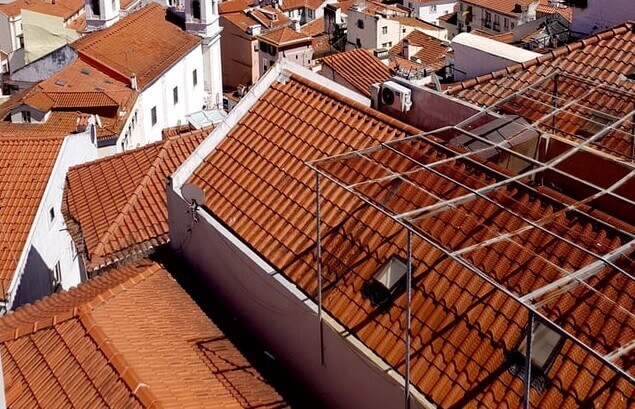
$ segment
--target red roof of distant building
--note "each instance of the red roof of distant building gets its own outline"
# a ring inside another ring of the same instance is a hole
[[[371,96],[371,85],[375,83],[379,83],[389,79],[392,75],[387,65],[383,64],[381,60],[371,54],[371,51],[364,49],[356,49],[336,54],[325,57],[321,60],[322,64],[330,68],[333,72],[355,88],[358,92],[367,97]]]
[[[121,76],[120,80],[128,80],[136,74],[139,89],[143,89],[152,83],[176,62],[182,58],[200,44],[203,39],[185,31],[175,22],[166,9],[156,3],[150,4],[124,18],[109,28],[93,32],[77,40],[74,44],[81,58],[95,65],[101,65],[115,74]]]

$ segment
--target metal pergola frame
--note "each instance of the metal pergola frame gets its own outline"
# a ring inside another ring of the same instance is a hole
[[[579,152],[595,153],[594,144],[611,132],[623,132],[634,138],[635,136],[617,129],[627,124],[634,130],[635,94],[594,83],[569,75],[557,73],[518,91],[456,125],[432,132],[383,143],[377,146],[307,162],[308,166],[315,172],[316,190],[318,301],[318,318],[322,340],[322,251],[321,178],[326,179],[342,188],[404,228],[407,233],[406,251],[407,257],[406,299],[405,404],[408,408],[410,396],[410,349],[412,265],[412,239],[414,235],[441,252],[445,256],[477,275],[524,307],[528,312],[527,342],[525,356],[525,407],[530,407],[531,365],[533,323],[537,320],[571,341],[608,366],[629,382],[635,384],[635,376],[617,363],[618,359],[635,348],[635,338],[609,353],[602,353],[563,328],[540,311],[542,306],[574,288],[581,285],[607,300],[631,318],[635,315],[587,283],[588,279],[607,269],[613,274],[620,274],[628,280],[635,281],[634,277],[617,264],[618,259],[627,258],[635,249],[635,235],[584,210],[587,205],[600,197],[609,197],[635,209],[635,201],[616,193],[618,189],[635,177],[635,162],[615,161],[625,168],[624,175],[607,187],[601,187],[556,167]],[[536,253],[532,254],[560,274],[560,278],[520,295],[467,260],[464,254],[504,241],[520,246],[514,238],[533,229],[538,230],[591,257],[593,261],[573,271],[567,271]],[[422,219],[450,210],[458,210],[464,205],[475,200],[484,200],[523,222],[524,226],[508,232],[501,232],[486,226],[487,230],[497,232],[495,236],[463,248],[453,249],[417,228],[416,223]],[[490,194],[512,185],[520,185],[526,190],[544,196],[538,189],[525,183],[534,176],[549,171],[579,183],[595,192],[571,204],[565,204],[547,216],[533,220],[518,213],[491,198]],[[551,137],[545,131],[544,123],[562,113],[582,118],[578,114],[568,111],[574,107],[593,110],[612,119],[610,124],[594,123],[603,127],[599,132],[577,143],[571,142],[571,147],[548,161],[541,161],[533,157],[514,151],[510,143],[514,138],[523,138],[526,132],[533,132],[538,140]],[[504,104],[518,97],[547,106],[552,110],[531,123],[519,123],[521,130],[500,142],[494,142],[473,132],[470,126],[487,117],[504,117],[495,111]],[[568,213],[577,213],[620,234],[624,244],[607,252],[599,254],[549,229],[546,224]],[[397,214],[379,204],[358,189],[367,185],[387,182],[398,180],[412,185],[433,199],[435,203]],[[582,83],[592,88],[583,91],[581,95],[568,100],[557,95],[558,105],[548,105],[527,95],[548,81],[558,81],[559,76]],[[443,166],[460,161],[475,169],[487,169],[488,173],[496,176],[495,182],[479,187],[472,187],[443,172]],[[584,101],[599,90],[609,91],[627,99],[627,104],[634,106],[620,117],[585,106]],[[466,193],[453,198],[442,198],[414,183],[409,177],[418,172],[427,172],[447,181]],[[364,178],[353,183],[344,180],[350,175],[332,174],[327,167],[333,164],[341,165],[350,160],[364,160],[384,173],[380,176]],[[489,167],[478,155],[494,150],[514,157],[532,166],[515,175]],[[461,151],[443,143],[433,135],[452,130],[486,146],[474,151]],[[398,148],[402,143],[421,142],[447,156],[430,163],[424,163]],[[409,166],[403,171],[397,171],[371,156],[377,153],[389,152],[400,157]],[[322,347],[321,356],[324,363],[324,352]]]

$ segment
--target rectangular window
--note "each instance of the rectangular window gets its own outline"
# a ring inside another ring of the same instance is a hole
[[[51,291],[53,292],[57,292],[61,290],[61,268],[59,260],[55,265],[53,270],[51,273]]]
[[[363,47],[362,46],[361,41],[358,37],[356,40],[356,46],[359,48]]]
[[[22,119],[22,121],[26,123],[30,123],[31,121],[31,115],[30,111],[21,111]]]
[[[430,12],[435,13],[437,10],[437,5],[431,5],[430,8]]]
[[[174,105],[178,104],[179,99],[178,92],[178,86],[173,88],[173,101]]]
[[[484,26],[488,28],[491,28],[491,24],[492,16],[490,12],[486,11],[484,13]]]
[[[151,109],[151,122],[153,126],[156,125],[157,121],[157,110],[156,106]]]
[[[53,207],[52,206],[49,210],[49,222],[54,222],[55,218],[55,211]]]
[[[387,28],[389,27],[385,26],[383,27],[382,28],[382,34],[387,34],[387,30],[388,32]]]
[[[507,31],[509,27],[509,22],[508,18],[504,18],[504,27],[505,31]]]
[[[198,82],[197,73],[197,69],[193,70],[192,75],[193,87],[196,87]]]
[[[498,31],[500,31],[500,16],[497,14],[495,14],[494,17],[494,23],[493,28]]]
[[[364,23],[363,20],[359,19],[357,21],[357,27],[361,29],[365,28],[364,27]]]

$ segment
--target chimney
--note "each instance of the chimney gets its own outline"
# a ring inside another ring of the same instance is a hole
[[[403,39],[402,46],[403,44],[403,57],[406,59],[410,59],[410,47],[409,40],[407,39]]]
[[[132,74],[130,78],[131,88],[134,90],[138,90],[138,87],[137,78],[136,74]]]

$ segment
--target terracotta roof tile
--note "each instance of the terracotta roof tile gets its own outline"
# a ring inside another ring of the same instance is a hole
[[[536,10],[537,14],[544,14],[548,15],[553,14],[559,14],[564,17],[567,21],[572,22],[573,20],[573,8],[568,6],[560,7],[555,6],[550,4],[549,0],[540,0],[540,4],[538,6]]]
[[[249,15],[259,23],[263,25],[265,29],[269,29],[291,24],[291,20],[279,9],[275,9],[270,6],[265,6],[250,12]]]
[[[67,175],[63,213],[78,248],[85,256],[87,269],[91,270],[124,258],[146,254],[157,246],[166,243],[168,239],[167,208],[165,192],[167,178],[209,133],[211,127],[183,134],[177,137],[71,168]]]
[[[407,40],[411,46],[414,46],[415,54],[410,56],[415,58],[417,62],[430,69],[437,70],[445,66],[445,60],[446,56],[451,55],[451,51],[449,51],[448,46],[441,41],[422,32],[415,30],[406,36],[402,41],[398,43],[389,51],[391,55],[403,56],[403,50],[404,40]]]
[[[13,279],[18,261],[26,243],[27,237],[31,229],[39,206],[63,141],[63,135],[49,138],[32,137],[10,134],[0,134],[0,227],[0,284],[0,298],[4,298]]]
[[[492,34],[482,30],[476,29],[470,33],[483,37],[492,39],[508,44],[514,43],[514,36],[513,32],[509,32],[497,34]]]
[[[79,13],[84,9],[84,0],[58,0],[54,1],[36,0],[17,0],[10,2],[0,4],[0,13],[7,15],[5,16],[14,17],[20,15],[22,10],[27,10],[53,16],[60,17],[66,20]]]
[[[172,20],[166,9],[155,3],[150,4],[124,18],[108,28],[91,33],[77,40],[74,44],[81,58],[94,64],[102,65],[108,69],[122,76],[121,80],[128,79],[135,73],[139,88],[143,89],[154,81],[174,63],[200,44],[201,38],[186,32]]]
[[[387,65],[383,64],[377,57],[373,56],[369,50],[363,49],[355,49],[346,52],[335,54],[325,57],[321,60],[322,64],[328,67],[337,75],[353,86],[355,90],[365,96],[370,97],[371,93],[371,85],[375,83],[382,82],[392,77],[392,75]]]
[[[460,0],[464,3],[470,4],[475,6],[492,10],[504,14],[512,16],[516,16],[520,15],[520,8],[517,6],[527,6],[531,4],[540,1],[538,0]]]
[[[313,37],[323,34],[325,30],[324,20],[323,16],[312,21],[307,23],[300,28],[300,32],[306,35]]]
[[[70,290],[50,296],[0,319],[0,348],[6,393],[11,407],[57,407],[67,405],[78,407],[148,407],[159,405],[222,407],[285,407],[284,402],[164,268],[148,260],[141,261],[109,271]],[[153,325],[139,325],[146,321]]]
[[[277,46],[292,44],[297,43],[304,41],[310,41],[310,37],[304,34],[298,32],[286,26],[280,28],[272,30],[260,35],[259,38],[260,39]]]
[[[187,180],[206,191],[208,209],[261,256],[298,285],[307,294],[314,297],[317,284],[315,268],[314,174],[303,162],[397,139],[418,131],[294,75],[284,84],[275,82]],[[463,267],[442,257],[441,252],[415,239],[414,252],[412,381],[424,395],[442,407],[517,407],[522,405],[523,380],[511,373],[509,357],[525,334],[526,311]],[[327,290],[323,293],[326,310],[395,369],[403,372],[403,291],[385,308],[374,307],[362,294],[361,288],[393,253],[402,255],[407,233],[370,208],[354,200],[344,191],[327,183],[323,190],[323,271]],[[532,407],[562,407],[584,405],[631,407],[635,399],[635,388],[590,357],[582,349],[566,341],[546,376],[545,391],[532,394]],[[526,289],[545,281],[554,270],[528,255],[540,250],[546,259],[570,271],[585,262],[585,256],[569,246],[544,246],[550,239],[539,233],[523,237],[518,244],[503,242],[468,255],[471,263],[485,266],[500,279]],[[606,303],[582,286],[545,307],[544,313],[551,316],[561,314],[562,325],[609,351],[634,337],[635,322],[618,311],[609,311]],[[441,242],[452,246],[486,237],[493,232],[483,228],[483,220],[504,232],[520,226],[518,219],[507,218],[484,200],[476,200],[464,206],[422,219],[422,229]],[[609,249],[619,245],[625,237],[585,219],[562,217],[552,227],[584,247]],[[549,189],[539,193],[520,184],[498,193],[496,200],[504,201],[521,214],[533,218],[554,212],[562,204]],[[406,184],[391,182],[391,195],[374,197],[372,184],[366,194],[397,211],[421,206],[430,196],[419,195]],[[622,301],[628,310],[634,305],[635,285],[624,277],[600,274],[589,284]],[[485,168],[452,162],[442,167],[473,186],[482,186],[492,173]],[[424,189],[437,195],[457,195],[446,180],[428,171],[411,175]],[[444,152],[429,143],[406,144],[407,152],[423,161],[444,158]],[[352,177],[367,172],[373,167],[342,167],[340,174]],[[408,161],[391,161],[395,169],[407,170]],[[625,268],[635,268],[631,259]]]
[[[552,51],[542,56],[524,63],[511,66],[503,70],[472,79],[458,84],[449,89],[450,94],[479,105],[489,105],[552,74],[559,72],[570,74],[592,81],[630,91],[635,91],[635,83],[627,78],[633,71],[635,63],[635,34],[633,30],[634,24],[630,22]],[[632,144],[629,140],[605,138],[601,143],[611,152],[628,157],[632,156]]]
[[[255,5],[253,0],[225,0],[227,1],[220,2],[218,6],[220,14],[232,13],[237,12],[241,12]]]
[[[53,128],[55,132],[64,132],[68,134],[74,132],[77,127],[77,114],[67,112],[71,110],[100,116],[101,126],[97,128],[98,138],[107,138],[120,134],[137,99],[139,93],[133,90],[125,83],[105,73],[81,60],[76,60],[51,77],[39,83],[22,94],[15,96],[0,106],[0,115],[5,118],[11,109],[24,103],[29,105],[36,104],[39,109],[52,111],[51,117],[44,124],[12,124],[6,121],[0,123],[0,131],[6,129]],[[127,114],[121,116],[122,111]]]

